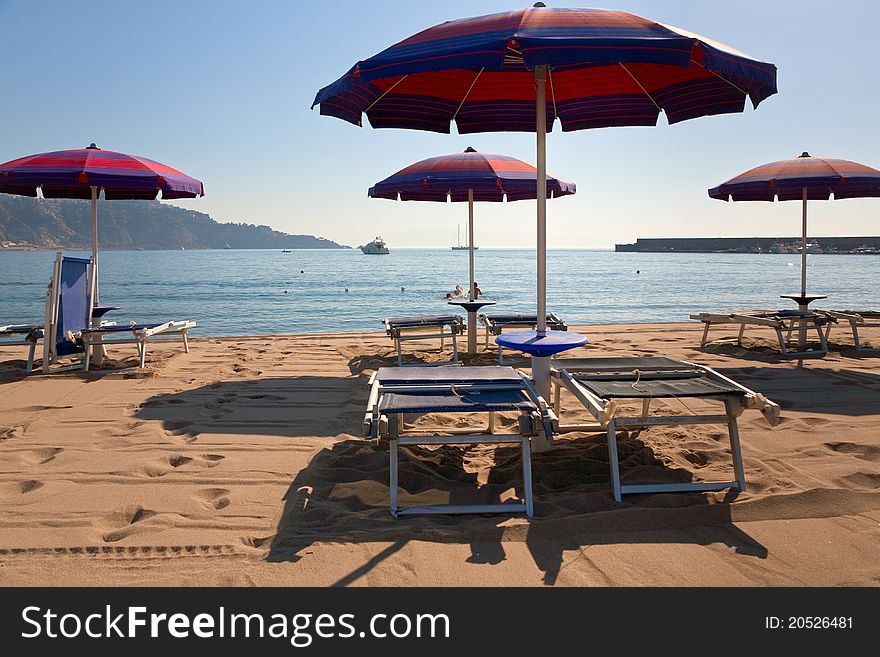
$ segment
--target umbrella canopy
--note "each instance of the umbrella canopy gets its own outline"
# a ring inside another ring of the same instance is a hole
[[[836,199],[868,197],[880,197],[880,171],[865,165],[845,160],[811,156],[805,151],[801,156],[762,165],[745,172],[708,191],[709,197],[722,200],[747,201],[802,200],[802,233],[801,298],[806,297],[807,215],[807,200],[828,200],[832,195]]]
[[[84,149],[58,151],[27,156],[0,165],[0,193],[37,197],[38,186],[45,198],[91,199],[93,187],[104,189],[105,199],[155,199],[160,191],[163,199],[191,198],[204,195],[204,188],[201,182],[171,167],[143,157],[102,150],[93,144]]]
[[[776,67],[699,35],[617,10],[547,8],[540,2],[535,7],[448,22],[427,29],[357,64],[337,81],[319,91],[312,106],[320,105],[320,112],[361,126],[364,113],[375,128],[408,128],[448,133],[453,120],[460,134],[495,131],[536,131],[535,68],[547,65],[548,99],[544,117],[549,126],[558,118],[564,131],[611,126],[655,125],[661,109],[671,124],[701,116],[743,111],[746,95],[755,106],[776,91]]]
[[[537,312],[539,336],[546,333],[546,131],[559,118],[563,131],[612,126],[655,125],[662,110],[670,124],[701,116],[743,111],[746,97],[756,106],[776,91],[776,67],[690,32],[624,12],[596,9],[549,9],[539,2],[531,8],[447,22],[423,31],[355,65],[338,80],[318,92],[313,104],[323,113],[361,126],[364,113],[373,127],[418,129],[447,133],[453,120],[459,133],[499,131],[536,131],[537,197]],[[533,375],[541,393],[549,394],[549,359],[533,357]]]
[[[533,199],[537,197],[537,169],[531,165],[515,158],[503,155],[481,153],[470,147],[466,151],[422,160],[408,166],[370,188],[367,195],[376,198],[440,202],[481,201],[495,202]],[[546,192],[549,197],[575,194],[576,184],[548,176],[546,182]],[[469,200],[469,191],[473,197]]]
[[[102,150],[93,143],[84,149],[58,151],[27,156],[0,164],[0,193],[37,197],[38,191],[46,198],[92,199],[92,248],[96,274],[98,249],[97,234],[97,198],[102,189],[106,199],[155,199],[161,193],[163,199],[193,198],[204,195],[204,188],[201,182],[171,167],[143,157]],[[96,285],[95,303],[98,298]]]

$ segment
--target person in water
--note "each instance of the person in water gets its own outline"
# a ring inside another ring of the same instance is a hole
[[[464,291],[460,284],[456,284],[455,288],[454,293],[453,293],[455,297],[460,297],[464,295]]]
[[[483,294],[476,281],[474,281],[474,298],[476,299],[480,298]]]

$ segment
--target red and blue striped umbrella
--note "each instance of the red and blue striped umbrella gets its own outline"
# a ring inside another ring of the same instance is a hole
[[[371,197],[407,201],[468,202],[469,286],[469,297],[472,302],[475,298],[475,283],[473,202],[477,201],[500,202],[533,199],[537,199],[537,169],[531,165],[515,158],[503,155],[481,153],[470,147],[466,151],[427,159],[408,166],[370,188],[367,195]],[[546,193],[550,198],[576,193],[576,184],[548,176],[546,180]],[[470,327],[469,344],[474,337],[475,327]]]
[[[444,202],[483,201],[494,202],[537,199],[537,169],[531,165],[515,158],[503,155],[481,153],[470,147],[466,151],[427,159],[412,164],[373,186],[368,192],[369,197],[406,201],[410,200]],[[546,182],[546,192],[548,196],[561,196],[575,194],[576,184],[548,176]]]
[[[417,129],[447,133],[454,120],[459,133],[498,131],[534,131],[537,135],[537,311],[539,337],[546,333],[546,211],[546,131],[558,118],[563,131],[612,126],[655,125],[662,110],[670,124],[706,115],[742,112],[748,96],[754,106],[776,92],[776,67],[699,35],[624,12],[596,9],[549,9],[539,2],[531,8],[447,22],[417,33],[368,59],[356,63],[344,76],[318,92],[312,106],[319,105],[321,113],[361,126],[364,113],[373,127]],[[542,393],[549,394],[549,359],[533,359],[533,375]]]
[[[801,156],[758,166],[735,177],[707,191],[711,198],[727,201],[773,201],[802,200],[802,231],[801,300],[806,296],[807,218],[807,200],[829,200],[833,194],[834,199],[880,197],[880,171],[865,165],[846,160],[811,156],[805,151]]]
[[[448,133],[453,120],[460,134],[495,131],[536,131],[535,70],[545,66],[549,86],[545,118],[549,126],[558,118],[564,131],[611,126],[655,125],[661,109],[671,124],[701,116],[743,111],[746,95],[755,105],[776,92],[776,68],[702,36],[618,10],[546,8],[539,2],[535,7],[448,22],[426,29],[357,64],[337,81],[319,91],[312,106],[320,105],[320,112],[361,126],[363,113],[376,128],[408,128]]]
[[[93,256],[97,273],[97,200],[102,189],[106,199],[156,199],[160,191],[163,199],[193,198],[204,195],[204,188],[201,182],[171,167],[146,158],[99,149],[94,143],[84,149],[58,151],[28,156],[0,164],[0,193],[35,197],[39,194],[47,198],[92,199]]]

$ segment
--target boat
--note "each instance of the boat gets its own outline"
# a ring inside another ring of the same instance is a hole
[[[282,249],[281,252],[284,253],[291,253],[292,251],[288,249]]]
[[[469,250],[469,246],[467,244],[463,245],[461,244],[460,233],[460,225],[457,229],[457,239],[456,244],[452,246],[452,250]],[[476,250],[480,247],[474,246],[474,250]]]
[[[364,254],[372,255],[389,254],[390,252],[385,242],[381,237],[377,236],[372,242],[359,247]]]
[[[806,250],[807,254],[822,254],[822,249],[818,242],[811,240],[806,245]],[[803,250],[803,246],[799,243],[796,248],[796,253],[801,253]]]
[[[226,242],[224,248],[225,249],[231,249],[231,247],[228,242]]]

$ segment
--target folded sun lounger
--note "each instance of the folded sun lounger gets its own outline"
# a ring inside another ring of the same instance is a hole
[[[386,327],[386,334],[395,341],[399,366],[404,366],[401,346],[402,342],[407,341],[440,338],[440,349],[443,350],[446,337],[452,337],[453,353],[452,361],[435,364],[440,365],[458,362],[457,343],[457,335],[464,333],[465,327],[463,319],[457,315],[435,315],[433,316],[419,316],[392,318],[386,318],[382,320]],[[449,332],[444,331],[448,326]]]
[[[478,315],[478,320],[485,328],[485,348],[488,350],[490,336],[499,336],[505,329],[516,328],[526,328],[537,329],[537,313],[503,314],[487,313]],[[546,329],[567,331],[567,324],[554,313],[548,313],[546,323]],[[503,348],[498,344],[499,363],[504,364]]]
[[[828,352],[826,333],[823,329],[832,320],[821,314],[811,311],[787,310],[775,311],[751,311],[724,313],[707,312],[690,315],[691,319],[697,320],[705,324],[701,340],[701,349],[707,344],[709,330],[712,325],[735,324],[739,326],[739,332],[735,343],[741,345],[744,331],[747,326],[753,326],[770,328],[775,331],[783,358],[823,358]],[[818,347],[792,351],[788,344],[793,332],[801,332],[815,331],[819,341]]]
[[[140,368],[145,366],[146,346],[149,339],[162,335],[177,335],[182,339],[185,351],[189,351],[187,332],[197,324],[193,320],[142,324],[134,323],[120,324],[108,322],[94,323],[92,317],[93,306],[91,302],[95,283],[91,275],[91,260],[63,256],[59,251],[56,255],[52,276],[46,298],[46,317],[42,335],[36,332],[32,335],[33,345],[28,365],[28,372],[32,368],[35,341],[43,336],[43,372],[48,374],[51,365],[63,356],[82,356],[81,369],[89,369],[92,346],[128,343],[137,344]],[[102,340],[106,336],[114,336],[109,340]]]
[[[614,499],[620,503],[622,494],[693,491],[713,491],[731,488],[745,491],[746,483],[736,418],[746,409],[758,409],[772,425],[779,422],[779,406],[765,397],[702,365],[660,357],[562,359],[557,361],[551,372],[555,395],[554,403],[556,414],[560,416],[560,390],[565,387],[596,418],[598,425],[565,425],[560,418],[559,432],[604,430],[607,434],[609,459]],[[622,485],[617,448],[617,430],[640,430],[660,425],[671,426],[721,423],[727,427],[735,475],[734,481]],[[649,415],[651,401],[664,399],[679,402],[686,410],[696,399],[723,404],[724,413],[692,413],[688,415]],[[620,407],[627,402],[641,402],[641,414],[634,416],[624,414]]]
[[[364,435],[377,442],[388,441],[390,453],[390,506],[392,515],[434,514],[495,513],[525,512],[529,517],[534,513],[531,485],[530,439],[543,431],[548,436],[552,435],[555,416],[537,392],[529,379],[512,368],[496,366],[446,366],[434,368],[381,368],[370,378],[370,392],[363,424]],[[522,452],[523,495],[521,503],[446,505],[400,508],[398,501],[398,449],[406,445],[474,445],[483,443],[520,444]],[[409,414],[440,413],[488,413],[488,426],[448,429],[414,429],[404,424],[404,415]],[[519,435],[495,434],[495,413],[501,411],[519,411]]]
[[[827,341],[832,326],[836,323],[848,322],[853,336],[855,351],[863,351],[859,333],[859,328],[880,327],[880,312],[875,311],[829,310],[816,309],[812,312],[825,316],[830,320],[827,324],[825,334]]]

